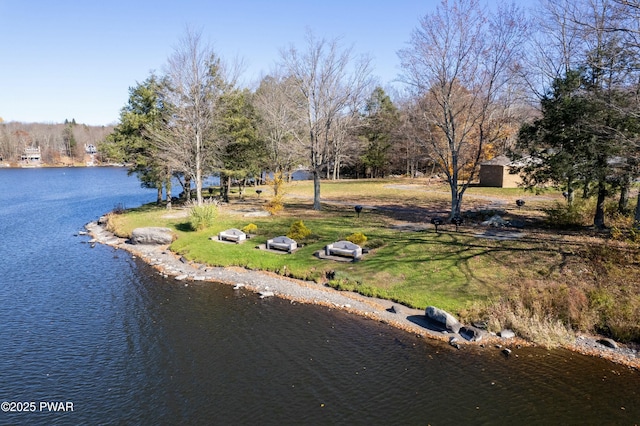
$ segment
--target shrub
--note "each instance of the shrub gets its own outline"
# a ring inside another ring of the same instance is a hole
[[[305,226],[301,219],[297,221],[293,222],[286,236],[297,241],[302,240],[308,237],[312,234],[311,230]]]
[[[596,198],[592,197],[587,199],[577,198],[571,206],[565,203],[557,203],[552,207],[543,210],[547,215],[547,221],[550,226],[556,228],[566,228],[587,226],[592,225],[596,208]],[[632,226],[632,218],[628,215],[623,214],[618,211],[618,205],[617,201],[611,200],[607,200],[604,205],[605,221],[610,224],[621,230]]]
[[[122,214],[126,212],[126,209],[123,203],[118,203],[114,208],[112,212],[114,214]]]
[[[268,212],[272,215],[276,215],[279,212],[284,209],[283,196],[281,195],[276,195],[269,201],[265,204],[264,209],[264,210]]]
[[[282,197],[285,192],[285,187],[286,181],[284,173],[281,171],[276,171],[272,177],[267,176],[266,180],[266,184],[270,186],[274,193],[274,197]]]
[[[498,330],[505,328],[509,328],[525,339],[530,340],[544,347],[551,348],[566,344],[574,340],[575,338],[574,334],[569,327],[562,323],[562,321],[550,315],[543,314],[538,306],[534,305],[530,308],[525,307],[522,302],[516,299],[512,299],[501,305],[494,305],[490,316],[489,325],[489,329]]]
[[[611,227],[610,232],[611,237],[613,240],[624,241],[628,243],[634,244],[640,242],[640,231],[633,227],[626,229],[615,225]]]
[[[366,244],[366,247],[370,249],[374,249],[379,248],[385,245],[385,241],[379,238],[377,239],[368,240]]]
[[[551,227],[560,228],[583,226],[593,220],[593,213],[588,203],[576,201],[571,205],[556,203],[555,206],[544,210],[547,215],[547,222]]]
[[[622,240],[624,236],[624,235],[621,229],[620,229],[616,226],[612,226],[610,230],[610,234],[612,239],[617,240]]]
[[[254,234],[257,230],[258,229],[257,225],[251,223],[242,228],[242,231],[246,234]]]
[[[118,213],[112,212],[105,214],[104,217],[104,225],[106,230],[112,233],[116,234],[117,230],[117,225],[115,222],[115,218],[114,216]]]
[[[640,342],[640,326],[637,325],[640,321],[640,296],[635,295],[631,292],[614,287],[600,286],[589,293],[589,299],[590,307],[597,312],[598,317],[595,323],[595,331],[622,342]]]
[[[362,245],[367,241],[367,237],[362,233],[360,232],[356,232],[346,237],[346,240],[358,245]]]
[[[205,229],[211,226],[215,223],[215,219],[217,215],[217,206],[214,204],[206,204],[199,206],[195,206],[190,209],[189,218],[189,222],[192,229],[197,231]]]

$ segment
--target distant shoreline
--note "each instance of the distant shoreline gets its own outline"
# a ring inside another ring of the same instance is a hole
[[[120,168],[127,167],[127,165],[121,164],[107,164],[85,165],[81,164],[69,165],[59,165],[61,164],[54,165],[50,164],[28,165],[18,165],[20,164],[1,162],[0,160],[0,169],[39,169],[62,168]]]

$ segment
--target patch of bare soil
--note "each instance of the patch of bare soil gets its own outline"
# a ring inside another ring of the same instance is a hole
[[[180,208],[178,209],[174,209],[167,213],[161,216],[164,219],[174,219],[185,218],[189,216],[189,213],[187,209],[184,209]]]

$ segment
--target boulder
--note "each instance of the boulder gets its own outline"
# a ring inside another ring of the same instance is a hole
[[[471,323],[473,327],[484,330],[486,330],[488,326],[488,322],[483,320],[478,320],[480,321],[474,321]]]
[[[462,326],[459,331],[460,335],[467,340],[473,342],[480,341],[483,337],[485,332],[478,328],[471,326]]]
[[[145,227],[143,228],[137,228],[132,231],[130,242],[132,244],[166,245],[172,243],[176,238],[176,236],[171,229],[162,227]]]
[[[515,337],[515,334],[512,330],[508,329],[503,329],[497,334],[501,337],[505,339],[510,339]]]
[[[618,347],[617,343],[613,340],[609,338],[600,338],[602,339],[598,339],[597,342],[598,343],[602,345],[613,349],[617,349]]]
[[[502,227],[506,226],[510,223],[503,219],[498,215],[494,215],[489,219],[483,222],[482,223],[483,226]]]
[[[445,330],[456,333],[460,330],[461,326],[460,322],[451,314],[443,310],[433,306],[428,306],[425,311],[425,316],[428,320],[437,325]]]
[[[402,312],[401,308],[399,306],[395,305],[394,305],[387,309],[388,312],[396,314],[401,314]]]

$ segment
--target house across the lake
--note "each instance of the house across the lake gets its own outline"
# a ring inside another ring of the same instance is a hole
[[[515,172],[517,166],[522,164],[518,162],[514,162],[505,155],[501,155],[482,163],[481,162],[479,176],[480,186],[489,187],[512,188],[517,188],[522,184],[522,180],[518,173]]]
[[[41,151],[39,146],[35,147],[31,146],[32,147],[25,147],[23,154],[21,156],[21,162],[23,166],[39,166],[41,163]]]

